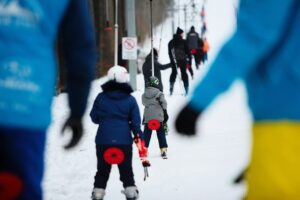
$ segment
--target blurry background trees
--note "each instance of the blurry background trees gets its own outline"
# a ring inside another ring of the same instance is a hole
[[[115,1],[113,0],[89,0],[90,2],[91,11],[94,21],[96,37],[98,57],[98,62],[96,67],[97,74],[95,78],[98,78],[106,74],[107,70],[114,64],[114,15],[115,15],[114,11]],[[141,45],[149,35],[150,31],[150,0],[135,0],[136,18],[136,26],[138,42]],[[168,16],[168,10],[174,5],[174,0],[153,0],[153,23],[154,27],[158,25],[165,20]],[[127,36],[125,12],[126,0],[119,0],[118,12],[119,38],[119,43],[121,42],[121,38]],[[58,53],[60,66],[59,72],[58,83],[58,89],[60,90],[64,88],[65,77],[63,61]],[[58,52],[60,52],[59,47],[58,43]]]
[[[97,40],[97,44],[99,52],[100,57],[100,61],[98,64],[98,75],[100,76],[105,74],[108,68],[113,65],[114,49],[114,0],[90,0],[91,4],[92,12],[94,17]],[[150,0],[136,0],[136,27],[138,40],[139,44],[143,43],[150,31]],[[166,14],[168,9],[173,5],[173,0],[153,0],[153,22],[154,26],[159,25],[167,16]],[[119,43],[121,42],[121,38],[127,36],[126,24],[125,17],[125,6],[126,0],[119,0],[119,17],[118,21],[119,27]],[[109,24],[111,28],[110,31],[106,29],[106,19],[110,22]]]

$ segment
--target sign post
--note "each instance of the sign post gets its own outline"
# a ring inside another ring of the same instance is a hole
[[[137,38],[135,37],[123,37],[122,40],[122,59],[127,60],[136,60],[137,58]]]
[[[133,38],[136,38],[136,25],[135,6],[135,0],[126,0],[126,25],[128,36],[129,37]],[[136,60],[138,58],[133,59],[129,59],[128,65],[129,63],[130,82],[131,85],[134,91],[135,90],[137,89],[136,79],[137,73],[137,65]],[[134,54],[137,58],[137,52],[135,49],[136,53],[132,53],[132,57],[134,57]],[[135,48],[137,48],[137,43],[136,39],[135,40]],[[124,50],[124,43],[123,45],[122,44]],[[131,44],[130,41],[128,44]],[[127,45],[127,41],[126,44]]]

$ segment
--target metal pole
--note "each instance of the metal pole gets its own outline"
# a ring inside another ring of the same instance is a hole
[[[151,40],[151,56],[152,72],[152,76],[154,76],[154,59],[153,44],[153,21],[152,17],[153,19],[152,12],[152,0],[150,0],[150,24]]]
[[[174,6],[171,11],[172,17],[172,37],[174,35],[175,31],[175,25],[174,12]]]
[[[184,18],[185,30],[185,34],[187,31],[187,5],[184,5]]]
[[[135,7],[135,0],[126,0],[126,11],[127,9],[126,16],[126,22],[128,37],[136,37],[136,26]],[[130,82],[131,85],[133,90],[136,90],[137,88],[136,78],[137,74],[137,64],[136,60],[129,60],[128,62],[129,66]]]
[[[160,55],[161,45],[162,39],[163,29],[165,22],[164,23],[165,17],[165,13],[163,16],[163,21],[161,25],[160,39],[159,43],[158,54],[159,55]]]
[[[115,0],[115,23],[114,27],[115,31],[115,50],[114,54],[115,52],[114,59],[114,66],[117,66],[118,64],[118,0]]]
[[[178,0],[178,10],[177,8],[178,14],[177,12],[178,16],[178,27],[180,27],[180,0]]]

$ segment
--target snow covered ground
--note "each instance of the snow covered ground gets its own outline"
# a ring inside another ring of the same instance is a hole
[[[169,145],[169,160],[160,159],[157,138],[153,135],[149,150],[149,159],[152,165],[149,169],[149,178],[143,182],[143,170],[135,147],[133,162],[136,183],[140,191],[140,200],[181,200],[185,199],[194,200],[239,200],[246,189],[243,185],[233,185],[232,180],[247,164],[249,155],[251,118],[246,103],[246,96],[243,84],[237,81],[228,92],[220,96],[204,114],[197,126],[199,134],[193,138],[187,138],[177,135],[173,125],[177,113],[188,98],[181,95],[181,89],[177,81],[173,97],[166,94],[170,118],[169,123],[170,132],[167,138]],[[46,155],[46,170],[44,182],[45,200],[78,200],[89,199],[93,188],[93,181],[96,170],[96,157],[94,140],[97,128],[91,121],[88,115],[94,100],[98,93],[101,92],[100,85],[105,82],[106,78],[94,81],[91,92],[86,113],[84,118],[85,134],[81,142],[75,149],[65,152],[62,147],[68,140],[67,135],[63,138],[59,134],[62,124],[68,115],[66,95],[62,94],[54,99],[53,108],[53,122],[49,130]],[[208,0],[207,5],[208,38],[211,48],[209,56],[211,62],[221,46],[233,31],[235,24],[235,15],[234,10],[235,0]],[[108,182],[106,200],[113,200],[126,199],[121,192],[122,188],[117,168],[114,166]],[[169,62],[167,51],[167,44],[172,35],[170,18],[164,22],[162,42],[160,53],[160,62],[165,63]],[[139,104],[142,114],[143,108],[141,101],[141,96],[143,92],[143,77],[138,74],[137,81],[138,85],[137,91],[133,93]],[[206,65],[196,72],[195,78],[191,83],[192,87],[201,79],[210,65]],[[169,69],[162,72],[165,91],[168,91],[169,85],[168,81],[171,70]],[[160,36],[160,26],[155,31],[155,44],[157,48]],[[149,42],[142,48],[146,52],[150,51]],[[190,0],[181,0],[180,3],[190,2]],[[195,24],[198,31],[201,25]],[[180,13],[182,19],[184,13]]]

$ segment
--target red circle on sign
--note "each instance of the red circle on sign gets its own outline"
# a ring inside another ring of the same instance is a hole
[[[112,148],[109,148],[105,151],[103,155],[104,159],[107,163],[111,165],[113,164],[117,164],[117,165],[123,162],[124,158],[124,154],[122,150],[118,148],[114,147],[110,147]]]
[[[129,50],[130,50],[134,49],[135,45],[135,41],[131,39],[129,39],[127,38],[124,42],[124,47]]]
[[[16,199],[20,194],[22,190],[23,186],[23,184],[21,180],[15,175],[11,173],[5,172],[4,173],[0,173],[0,199],[3,200],[9,200]]]
[[[160,127],[160,122],[156,119],[152,119],[148,121],[148,128],[151,130],[158,130]]]

